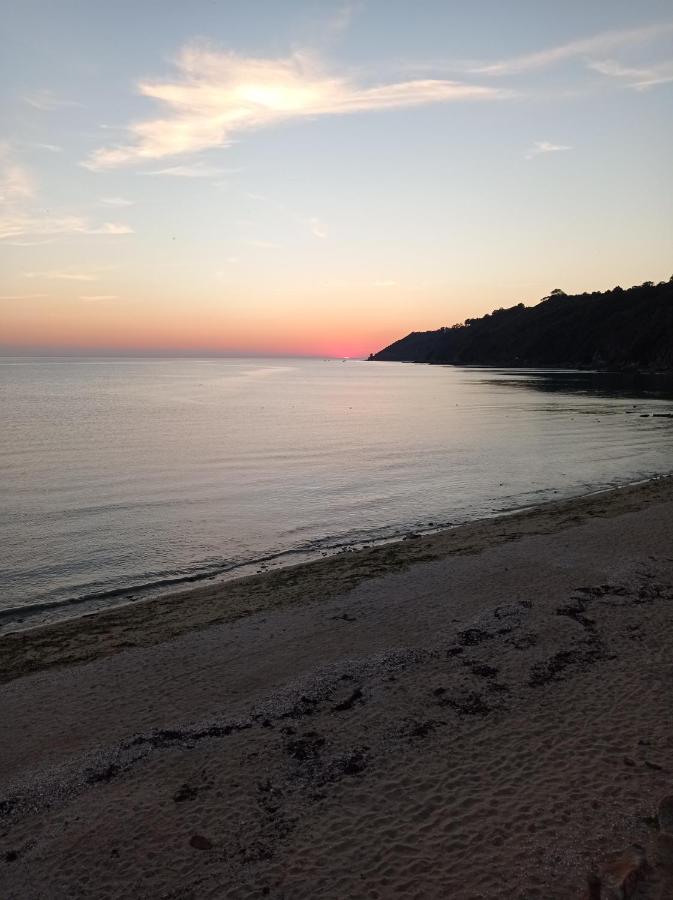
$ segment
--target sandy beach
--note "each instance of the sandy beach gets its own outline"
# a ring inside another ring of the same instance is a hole
[[[231,582],[176,593],[76,619],[0,637],[0,898],[388,898],[582,898],[587,870],[604,854],[636,842],[649,851],[657,837],[655,816],[660,799],[673,791],[673,478],[542,506],[421,537]],[[672,897],[657,871],[637,897]]]

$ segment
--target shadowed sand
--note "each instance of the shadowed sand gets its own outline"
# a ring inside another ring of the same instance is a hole
[[[584,873],[597,854],[637,841],[647,846],[659,797],[671,792],[673,772],[673,480],[668,478],[476,523],[433,535],[137,604],[0,638],[0,720],[5,724],[0,739],[0,897],[332,897],[570,898],[581,896]]]

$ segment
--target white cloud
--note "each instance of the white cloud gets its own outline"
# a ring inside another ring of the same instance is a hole
[[[40,272],[28,272],[24,273],[24,277],[30,279],[65,280],[83,282],[90,282],[97,281],[99,276],[94,272],[79,271],[70,268],[59,270],[51,270]]]
[[[58,236],[78,234],[89,235],[125,235],[133,233],[133,229],[124,224],[112,223],[94,224],[86,217],[72,215],[52,216],[26,213],[21,211],[10,212],[0,218],[0,240],[28,235],[45,236]]]
[[[100,202],[105,205],[114,207],[119,208],[128,207],[134,205],[134,201],[123,197],[100,197]]]
[[[412,80],[369,87],[356,84],[346,76],[326,73],[315,57],[305,53],[296,53],[285,59],[249,58],[226,52],[220,52],[203,45],[189,45],[178,55],[176,76],[169,80],[140,82],[139,90],[141,94],[158,102],[164,111],[162,116],[130,125],[131,143],[99,149],[84,164],[93,169],[101,169],[228,146],[239,133],[294,119],[307,117],[399,108],[448,101],[493,99],[510,96],[509,92],[485,86],[438,79]]]
[[[50,214],[34,209],[29,201],[35,200],[36,187],[32,176],[28,170],[13,159],[8,143],[1,143],[0,148],[0,200],[4,205],[4,209],[0,215],[0,241],[5,241],[14,246],[32,246],[41,244],[59,236],[77,234],[100,235],[123,235],[132,233],[132,229],[126,224],[106,222],[101,224],[92,222],[88,217],[69,214]]]
[[[106,222],[99,226],[93,227],[89,226],[81,233],[90,234],[113,235],[126,235],[134,233],[133,229],[129,225],[118,223],[112,223]]]
[[[38,142],[26,142],[25,145],[31,148],[41,150],[45,150],[54,153],[58,153],[63,152],[63,148],[61,146],[50,143]]]
[[[228,170],[199,162],[189,165],[178,165],[146,173],[155,176],[167,176],[191,178],[204,178],[215,177],[230,174],[237,170]]]
[[[117,295],[105,294],[98,294],[94,295],[82,295],[79,299],[83,301],[90,302],[104,301],[113,300],[117,299]]]
[[[530,160],[541,154],[545,154],[572,150],[572,146],[556,144],[546,141],[536,141],[530,149],[525,153],[525,159]]]
[[[324,239],[328,237],[327,227],[322,223],[320,219],[316,217],[311,217],[307,219],[307,224],[311,233],[317,238]]]
[[[638,90],[644,90],[653,86],[673,81],[673,61],[667,61],[646,67],[633,67],[625,66],[615,60],[608,59],[589,62],[590,68],[604,75],[622,80],[632,87]]]
[[[28,300],[45,298],[49,296],[48,294],[44,293],[32,293],[29,294],[0,295],[0,301],[13,301]]]
[[[389,287],[394,287],[398,286],[398,282],[394,280],[388,279],[380,280],[374,282],[374,287],[378,287],[386,288]]]
[[[281,246],[277,243],[272,241],[252,239],[246,242],[248,246],[259,249],[277,249]]]
[[[42,216],[32,215],[20,212],[0,217],[0,240],[25,235],[51,235],[81,232],[85,225],[85,220],[75,216]]]
[[[673,22],[667,22],[634,29],[606,31],[585,39],[581,39],[541,51],[471,68],[471,72],[496,76],[515,74],[526,71],[545,67],[574,57],[591,55],[608,51],[618,47],[651,41],[673,32]]]
[[[27,200],[34,196],[36,189],[34,180],[30,172],[22,165],[14,161],[8,143],[1,143],[0,148],[0,203],[9,204]]]

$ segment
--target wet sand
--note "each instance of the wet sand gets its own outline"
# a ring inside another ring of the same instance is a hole
[[[207,588],[202,588],[0,638],[0,772],[0,896],[13,898],[100,897],[333,897],[569,898],[581,896],[584,874],[596,856],[634,841],[649,845],[658,800],[673,788],[673,482],[671,478],[541,507],[423,537]]]

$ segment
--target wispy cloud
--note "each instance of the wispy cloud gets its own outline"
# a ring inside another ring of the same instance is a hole
[[[35,149],[40,150],[45,150],[52,153],[59,153],[63,152],[63,148],[61,146],[50,143],[32,141],[28,142],[25,142],[25,146]]]
[[[106,222],[101,225],[95,226],[88,225],[81,233],[96,235],[126,235],[134,233],[134,231],[129,225],[118,223],[112,223]]]
[[[0,295],[0,301],[16,301],[38,299],[45,298],[49,296],[47,293],[30,293],[28,294],[10,294]]]
[[[122,208],[134,205],[134,201],[126,198],[117,196],[118,197],[104,197],[100,198],[100,202],[105,205],[117,208]]]
[[[318,217],[310,217],[305,221],[312,235],[320,239],[324,239],[328,237],[328,231],[326,226]]]
[[[126,224],[112,223],[94,224],[86,217],[71,215],[56,216],[27,214],[19,211],[0,216],[0,240],[30,235],[37,236],[94,235],[125,235],[133,233],[133,229]]]
[[[620,79],[629,86],[638,90],[644,90],[656,85],[673,82],[673,60],[655,64],[648,67],[629,67],[611,59],[591,61],[588,66],[593,70],[610,77]]]
[[[577,40],[540,51],[511,58],[493,63],[472,67],[471,72],[493,76],[504,76],[546,67],[574,57],[589,56],[610,51],[619,47],[651,41],[673,32],[673,21],[633,29],[605,31],[587,38]]]
[[[63,280],[81,282],[93,282],[98,280],[100,270],[92,270],[84,271],[71,268],[42,271],[28,272],[23,273],[23,277],[30,279],[57,280]]]
[[[354,0],[350,0],[350,2],[345,2],[337,9],[323,26],[323,30],[331,37],[338,37],[348,30],[356,17],[362,9],[364,3]]]
[[[259,249],[279,249],[280,245],[274,241],[251,239],[246,242],[248,246]]]
[[[381,279],[383,280],[378,280],[373,283],[375,287],[383,288],[394,287],[398,286],[398,282],[394,280],[390,279]]]
[[[15,160],[8,142],[0,145],[0,202],[4,207],[0,216],[0,240],[15,246],[33,246],[48,242],[59,236],[79,234],[94,235],[123,235],[132,233],[133,229],[126,224],[109,222],[97,223],[85,216],[68,214],[47,214],[35,208],[36,184],[27,168]]]
[[[146,173],[153,176],[166,176],[190,178],[208,178],[231,174],[239,170],[229,170],[199,162],[188,165],[177,165]]]
[[[33,91],[24,95],[23,100],[32,107],[45,112],[50,112],[69,107],[81,107],[82,103],[60,97],[52,91],[47,89]]]
[[[93,295],[82,295],[79,299],[83,301],[89,302],[93,302],[113,300],[117,299],[117,295],[107,294],[97,294]]]
[[[306,53],[296,53],[285,59],[250,58],[227,52],[220,52],[203,45],[189,45],[178,55],[176,77],[161,81],[144,81],[139,84],[139,92],[163,105],[163,116],[130,125],[131,143],[98,149],[84,165],[98,169],[186,154],[229,145],[239,133],[309,116],[342,114],[373,110],[380,110],[451,101],[492,99],[510,96],[510,92],[486,86],[438,79],[413,80],[369,86],[360,85],[343,75],[327,73],[315,57]]]
[[[3,242],[6,246],[21,247],[29,247],[40,246],[53,243],[57,238],[52,237],[48,238],[33,240],[4,240]],[[2,240],[1,236],[0,240]]]
[[[29,199],[34,196],[36,189],[35,181],[28,169],[14,160],[8,143],[0,143],[0,203],[10,204]]]
[[[525,159],[530,160],[542,154],[546,154],[572,150],[573,148],[568,145],[555,144],[547,141],[536,141],[532,146],[525,154]]]

